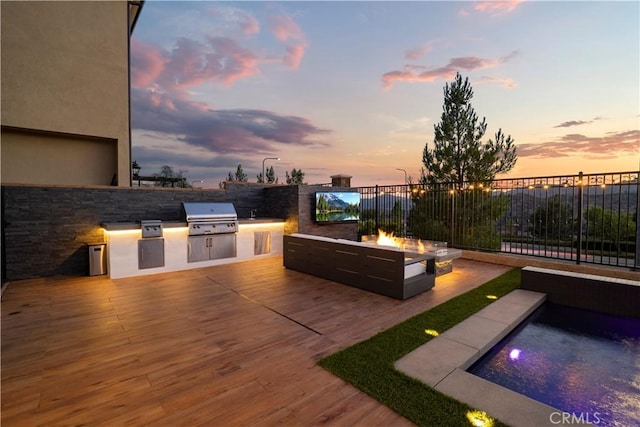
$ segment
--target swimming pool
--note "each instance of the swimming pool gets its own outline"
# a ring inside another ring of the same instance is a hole
[[[468,369],[468,372],[598,425],[607,426],[624,426],[635,425],[640,417],[640,319],[615,316],[553,304],[545,303],[524,322]]]

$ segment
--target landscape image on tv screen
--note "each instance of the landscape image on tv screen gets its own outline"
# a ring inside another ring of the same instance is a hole
[[[358,221],[360,217],[360,192],[316,192],[315,209],[315,218],[317,222],[339,222]]]

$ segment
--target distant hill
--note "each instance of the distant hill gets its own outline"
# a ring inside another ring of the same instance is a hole
[[[349,205],[350,204],[346,202],[340,198],[337,194],[333,193],[328,193],[324,195],[323,195],[328,205],[333,208],[337,208],[341,210],[342,210],[346,209]]]

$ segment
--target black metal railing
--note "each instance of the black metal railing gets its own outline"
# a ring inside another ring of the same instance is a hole
[[[361,217],[359,225],[359,236],[377,234],[379,229],[399,236],[448,242],[449,246],[464,249],[519,254],[621,267],[640,268],[640,252],[638,211],[640,211],[640,171],[593,174],[583,174],[494,180],[490,182],[472,183],[417,184],[361,187]]]

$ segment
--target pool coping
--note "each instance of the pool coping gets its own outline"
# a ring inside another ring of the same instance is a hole
[[[554,415],[559,419],[562,411],[469,373],[465,371],[475,362],[516,327],[546,300],[546,294],[522,289],[516,289],[443,333],[394,362],[396,369],[424,383],[445,394],[471,406],[482,410],[492,417],[514,426],[533,427],[553,425]]]

